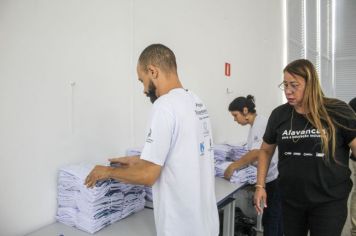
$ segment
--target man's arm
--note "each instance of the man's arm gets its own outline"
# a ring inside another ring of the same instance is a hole
[[[259,150],[255,149],[257,150],[252,150],[247,153],[244,155],[238,160],[230,164],[226,170],[225,169],[224,177],[229,180],[233,174],[234,171],[246,166],[257,161]]]
[[[97,181],[103,180],[111,178],[126,183],[143,185],[152,186],[155,182],[159,176],[161,172],[161,166],[155,164],[141,159],[137,159],[133,162],[135,163],[127,164],[120,162],[123,165],[119,167],[101,166],[97,165],[90,173],[87,177],[84,184],[88,187],[94,187]],[[128,158],[127,161],[131,161]]]

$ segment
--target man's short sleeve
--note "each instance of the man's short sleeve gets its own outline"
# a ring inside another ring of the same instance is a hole
[[[166,160],[166,158],[169,152],[172,138],[174,129],[174,117],[171,111],[165,106],[161,103],[157,104],[154,104],[152,111],[145,142],[141,155],[141,159],[151,162],[158,165],[163,166]]]

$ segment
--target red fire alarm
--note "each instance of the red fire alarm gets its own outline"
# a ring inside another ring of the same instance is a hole
[[[230,77],[231,73],[231,68],[230,63],[225,62],[225,76],[226,76]]]

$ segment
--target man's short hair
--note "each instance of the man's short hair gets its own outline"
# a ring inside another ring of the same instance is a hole
[[[167,73],[172,72],[176,73],[177,69],[176,60],[175,56],[172,50],[171,50],[167,47],[161,44],[152,44],[144,49],[139,58],[138,63],[139,61],[139,65],[144,71],[148,71],[147,70],[148,65],[153,65],[158,67],[162,70]]]

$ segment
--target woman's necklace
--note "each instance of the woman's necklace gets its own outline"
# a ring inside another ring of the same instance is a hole
[[[293,120],[294,114],[293,116],[294,112],[294,107],[292,110],[291,121],[291,123],[290,128],[292,132],[293,130],[292,126]],[[292,136],[291,135],[293,143],[297,143],[299,140],[301,136],[300,134],[299,137],[296,139],[292,138],[294,137]],[[309,121],[308,119],[307,123],[304,128],[303,130],[304,132],[309,123]]]

